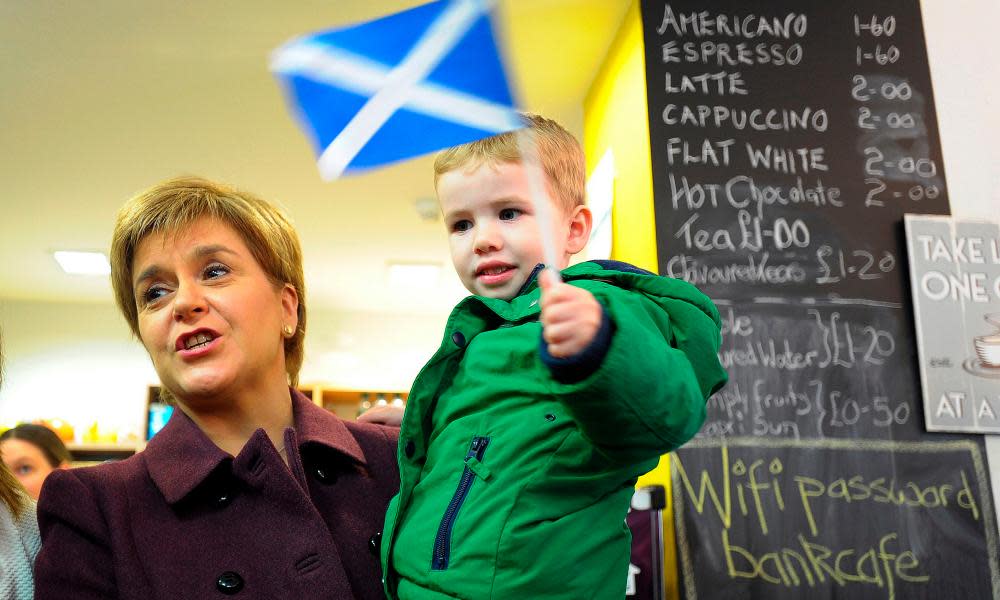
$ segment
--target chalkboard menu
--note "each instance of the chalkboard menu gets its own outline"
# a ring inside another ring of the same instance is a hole
[[[671,2],[642,0],[642,10],[658,253],[660,273],[692,282],[714,299],[724,319],[721,358],[731,382],[709,401],[707,423],[694,441],[677,452],[673,477],[681,582],[685,598],[1000,598],[996,526],[981,438],[925,433],[908,286],[902,219],[904,213],[948,214],[949,209],[919,5],[916,0],[758,1]]]

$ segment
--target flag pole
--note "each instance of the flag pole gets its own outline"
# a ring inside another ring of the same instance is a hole
[[[531,202],[535,210],[536,222],[539,226],[545,264],[545,268],[553,274],[557,281],[561,281],[553,236],[553,221],[550,203],[546,198],[542,173],[542,168],[538,157],[536,137],[533,131],[528,128],[521,128],[516,134],[525,174],[526,174]]]

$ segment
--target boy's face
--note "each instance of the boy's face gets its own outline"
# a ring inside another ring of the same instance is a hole
[[[438,196],[449,238],[452,260],[461,281],[471,293],[492,298],[512,299],[538,263],[545,262],[539,227],[524,167],[519,163],[502,163],[495,166],[487,164],[467,165],[440,175],[437,185]],[[553,200],[549,186],[544,185],[544,200],[550,208],[552,232],[559,270],[566,266],[571,255],[582,250],[589,237],[591,222],[589,209],[580,205],[567,213],[560,203]]]

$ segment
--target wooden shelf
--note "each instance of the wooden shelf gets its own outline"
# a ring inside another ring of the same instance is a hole
[[[346,389],[331,387],[321,384],[301,384],[297,389],[316,404],[344,419],[355,420],[363,410],[375,405],[382,399],[388,404],[399,397],[405,404],[409,394],[409,390],[373,389]],[[159,401],[159,386],[149,386],[147,398],[147,427],[150,407]]]
[[[140,444],[136,443],[115,444],[113,443],[70,443],[65,446],[72,452],[126,452],[126,451],[134,453],[138,451]]]
[[[389,403],[398,398],[405,404],[409,394],[408,390],[395,390],[373,389],[367,390],[330,388],[319,385],[305,385],[298,388],[317,404],[345,419],[354,420],[363,410],[375,405],[381,400]]]

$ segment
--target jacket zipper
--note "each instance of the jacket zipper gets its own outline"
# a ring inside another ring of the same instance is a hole
[[[431,566],[432,570],[446,570],[449,564],[451,543],[452,529],[458,513],[475,479],[475,475],[468,465],[468,461],[473,458],[482,462],[485,450],[489,442],[489,437],[473,437],[473,439],[465,458],[466,465],[456,491],[447,508],[436,535]]]

